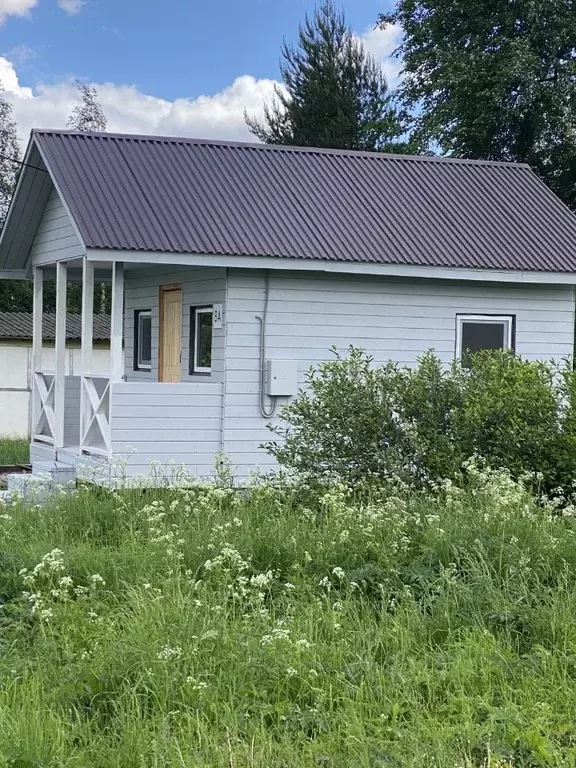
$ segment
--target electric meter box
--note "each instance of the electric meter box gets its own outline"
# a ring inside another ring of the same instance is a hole
[[[289,360],[268,360],[266,368],[266,393],[270,396],[291,396],[296,395],[298,390],[297,373],[297,361]]]

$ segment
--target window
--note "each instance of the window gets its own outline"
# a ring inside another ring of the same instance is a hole
[[[213,319],[213,306],[191,308],[191,339],[190,374],[210,374],[212,363],[212,341]]]
[[[151,310],[136,310],[134,313],[134,370],[151,370],[152,347],[151,330]]]
[[[514,316],[480,315],[457,315],[456,356],[461,359],[464,365],[468,364],[470,355],[483,350],[494,350],[501,349],[508,350],[514,348],[514,332],[515,320]]]

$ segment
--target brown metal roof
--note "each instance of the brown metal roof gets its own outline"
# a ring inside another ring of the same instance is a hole
[[[0,312],[0,339],[32,340],[33,317],[32,313],[18,312]],[[110,341],[110,317],[106,315],[94,315],[93,334],[93,341]],[[68,314],[66,319],[67,333],[67,340],[81,340],[81,315]],[[55,314],[43,314],[43,339],[54,341],[55,337],[55,324],[56,318]]]
[[[65,199],[87,247],[206,254],[273,256],[289,258],[450,267],[576,272],[576,218],[527,165],[222,142],[192,139],[48,131],[35,131],[34,137],[43,159]]]

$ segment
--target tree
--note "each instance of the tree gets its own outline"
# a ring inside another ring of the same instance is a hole
[[[284,88],[277,86],[272,104],[265,106],[264,123],[245,114],[246,121],[252,133],[265,143],[363,150],[391,149],[402,133],[401,123],[393,106],[382,69],[347,25],[343,12],[338,11],[331,0],[326,0],[299,28],[298,47],[283,43],[281,70]]]
[[[96,88],[77,79],[77,87],[82,99],[81,104],[74,107],[67,123],[68,127],[78,131],[87,132],[105,132],[107,127],[107,120],[103,110],[98,101],[98,92]],[[110,289],[104,282],[96,286],[99,295],[99,308],[101,313],[109,312],[110,302]]]
[[[0,230],[5,220],[16,183],[20,165],[20,151],[15,122],[12,115],[13,111],[12,105],[4,99],[2,86],[0,84]]]
[[[567,204],[576,209],[576,16],[573,0],[458,0],[398,0],[395,12],[380,16],[379,25],[400,24],[404,30],[404,39],[396,53],[404,60],[404,78],[397,95],[406,108],[412,112],[411,128],[415,140],[423,146],[456,156],[471,158],[528,162]]]
[[[80,131],[87,131],[102,132],[106,131],[107,125],[107,120],[103,110],[98,101],[98,93],[96,88],[77,79],[77,87],[82,99],[81,103],[73,108],[67,124],[69,128]]]

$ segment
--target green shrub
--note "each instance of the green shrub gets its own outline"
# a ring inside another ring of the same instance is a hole
[[[405,471],[404,458],[406,451],[404,430],[395,413],[396,402],[402,374],[393,362],[377,368],[372,366],[372,359],[359,349],[350,348],[348,356],[342,357],[334,349],[335,359],[321,363],[307,373],[307,386],[283,412],[283,424],[272,429],[281,440],[268,443],[266,447],[274,455],[281,465],[302,475],[308,475],[328,481],[344,477],[354,482],[372,477],[386,477]]]
[[[282,412],[282,424],[272,429],[282,440],[267,442],[266,447],[285,469],[317,480],[336,479],[353,484],[372,478],[385,479],[396,477],[420,486],[447,478],[458,479],[464,461],[475,454],[482,457],[490,467],[506,467],[517,478],[528,472],[543,477],[546,492],[561,486],[570,489],[576,476],[576,377],[569,365],[525,360],[511,352],[497,351],[476,354],[466,368],[456,362],[447,367],[431,351],[420,358],[415,368],[400,368],[392,363],[373,367],[371,358],[361,350],[351,347],[347,356],[320,364],[308,373],[307,386]]]

